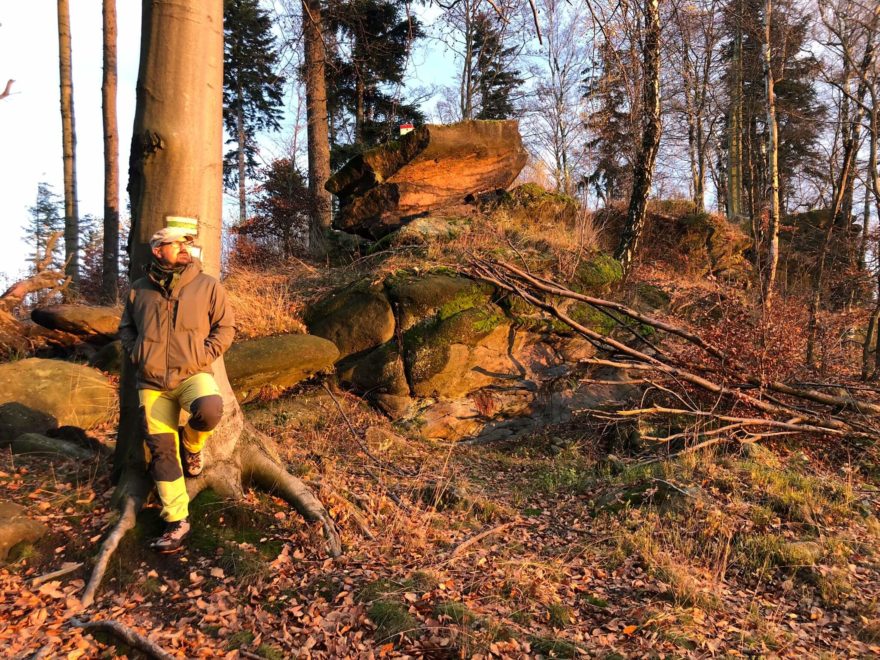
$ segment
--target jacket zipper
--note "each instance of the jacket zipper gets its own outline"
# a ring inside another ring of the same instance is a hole
[[[169,356],[173,333],[173,327],[174,321],[172,313],[172,307],[173,303],[171,299],[167,299],[168,312],[167,316],[168,322],[168,329],[166,347],[166,364],[164,389],[168,389],[168,384],[170,381],[169,368],[170,370]]]

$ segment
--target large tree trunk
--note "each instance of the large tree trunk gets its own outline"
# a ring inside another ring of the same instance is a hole
[[[629,270],[636,252],[645,221],[647,202],[653,177],[655,162],[661,136],[660,91],[660,41],[661,31],[659,11],[659,0],[645,0],[644,5],[645,30],[643,60],[643,82],[642,133],[641,147],[634,170],[632,191],[625,226],[615,256],[622,264],[625,272]]]
[[[324,236],[331,223],[330,193],[324,187],[330,176],[330,156],[325,69],[325,45],[323,39],[323,30],[321,0],[302,0],[307,114],[308,144],[309,188],[313,206],[311,214],[309,248],[312,255],[319,256],[326,250]]]
[[[133,217],[130,278],[138,278],[150,258],[149,236],[165,225],[168,215],[198,218],[198,243],[205,272],[219,278],[222,207],[222,125],[223,9],[221,0],[180,0],[172,5],[160,0],[143,0],[141,56],[129,175]],[[243,415],[227,379],[222,356],[212,366],[224,400],[224,417],[204,449],[206,468],[198,478],[186,480],[190,499],[208,487],[227,497],[241,497],[244,479],[275,489],[311,521],[322,522],[332,555],[341,553],[338,535],[328,514],[304,484],[285,472],[271,440],[251,429],[246,433]],[[146,470],[133,367],[125,360],[120,385],[121,415],[113,470],[119,481],[114,499],[123,514],[118,527],[105,542],[93,576],[83,596],[84,605],[92,602],[107,560],[126,529],[131,527],[152,485]]]
[[[119,215],[118,136],[116,102],[117,92],[117,33],[116,0],[103,0],[103,60],[102,105],[104,148],[104,217],[102,271],[102,298],[104,302],[112,304],[116,302],[118,296],[119,262]]]
[[[67,262],[66,272],[71,278],[74,287],[79,283],[79,230],[75,154],[76,140],[73,101],[72,64],[72,55],[69,10],[69,0],[58,0],[57,5],[59,45],[60,98],[62,124],[65,222],[64,236],[65,240],[65,258]]]
[[[768,254],[767,270],[764,285],[764,310],[769,312],[772,305],[772,296],[774,292],[779,253],[780,198],[779,191],[778,156],[778,128],[776,116],[776,104],[771,55],[771,34],[772,0],[766,0],[764,34],[764,70],[767,111],[767,121],[769,134],[768,155],[768,172],[770,187]]]

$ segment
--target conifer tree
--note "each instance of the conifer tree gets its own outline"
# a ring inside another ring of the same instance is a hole
[[[52,191],[51,185],[45,182],[38,183],[35,204],[29,208],[30,219],[23,228],[25,235],[25,242],[31,249],[29,256],[30,261],[47,256],[45,252],[49,238],[53,232],[63,231],[65,226],[62,210],[62,202],[57,194]],[[55,245],[53,267],[60,268],[63,262],[62,247],[57,241]]]
[[[239,202],[239,220],[244,221],[247,216],[246,191],[246,178],[255,174],[258,166],[256,136],[259,131],[279,130],[282,113],[284,77],[278,72],[279,64],[271,20],[267,12],[259,6],[259,0],[224,0],[224,68],[223,119],[228,138],[227,143],[236,145],[224,156],[224,178],[228,189],[237,186]]]
[[[476,115],[476,119],[493,120],[509,119],[516,113],[513,103],[513,98],[523,81],[518,70],[513,69],[513,62],[517,52],[516,47],[505,47],[503,39],[504,35],[496,19],[484,12],[477,16],[475,23],[474,52],[474,60],[476,67],[475,76],[479,99],[480,110]]]
[[[424,35],[419,20],[405,14],[405,4],[399,0],[344,0],[332,4],[328,17],[329,27],[335,38],[336,48],[327,61],[333,73],[327,77],[329,110],[334,130],[332,136],[334,165],[338,166],[363,149],[395,137],[400,122],[422,123],[425,118],[417,107],[400,97],[408,57],[414,40]]]

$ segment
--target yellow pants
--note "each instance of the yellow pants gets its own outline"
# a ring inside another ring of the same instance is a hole
[[[187,518],[189,501],[180,456],[180,444],[190,453],[199,453],[223,416],[222,399],[217,383],[210,374],[201,373],[188,378],[172,391],[162,391],[143,389],[138,391],[144,429],[145,454],[151,476],[155,482],[162,505],[161,517],[169,523]],[[179,438],[179,421],[181,409],[186,410],[191,415]]]

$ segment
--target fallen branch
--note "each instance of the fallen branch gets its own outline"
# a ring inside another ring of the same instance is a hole
[[[69,574],[77,570],[83,566],[83,562],[65,562],[60,569],[43,575],[36,578],[32,581],[32,585],[36,587],[44,583]]]
[[[496,534],[514,525],[514,522],[508,522],[495,527],[478,534],[463,542],[454,548],[450,554],[450,559],[455,558],[467,549],[473,545],[492,535]]]
[[[92,632],[102,632],[113,636],[121,640],[129,646],[157,660],[174,660],[174,656],[168,653],[158,645],[121,623],[113,620],[82,621],[76,618],[71,618],[70,621],[73,626]]]

